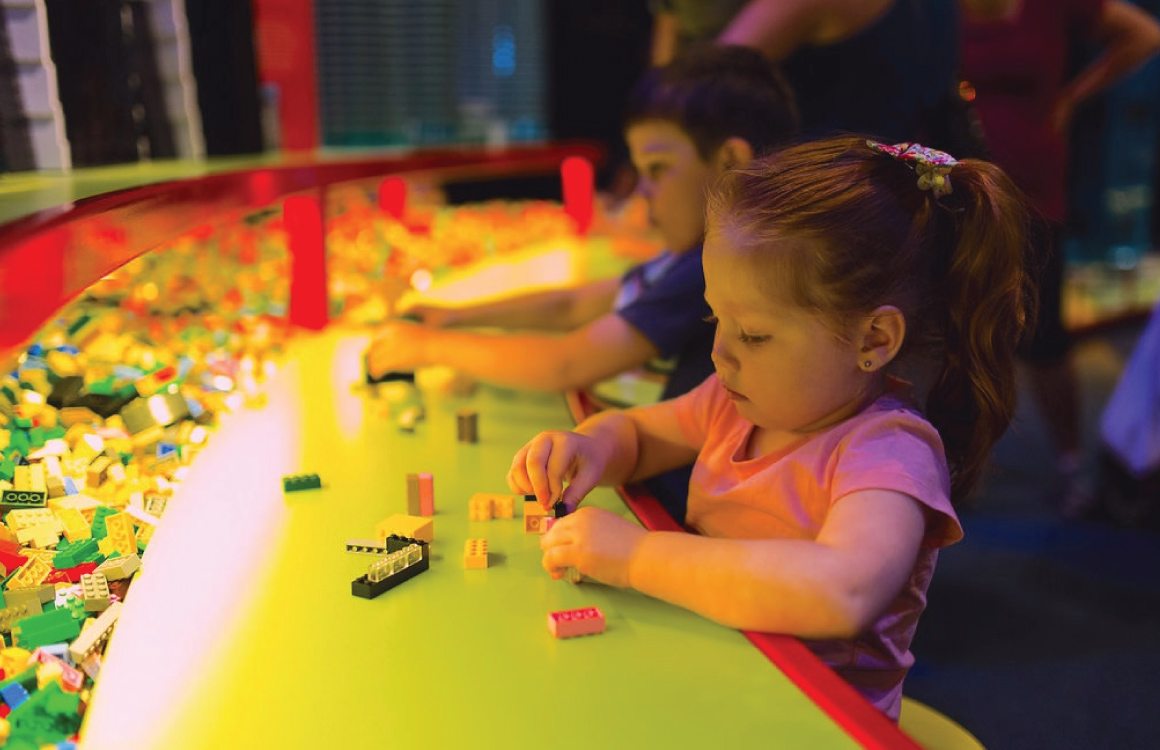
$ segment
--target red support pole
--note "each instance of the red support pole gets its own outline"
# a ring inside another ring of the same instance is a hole
[[[283,218],[288,237],[289,250],[291,257],[291,276],[289,317],[292,324],[312,330],[321,330],[328,322],[326,263],[324,228],[320,199],[316,195],[306,196],[294,196],[286,199],[283,205]]]
[[[405,182],[399,177],[388,177],[380,183],[378,191],[379,206],[382,211],[396,220],[402,221],[406,211],[407,188]]]
[[[582,236],[586,235],[591,225],[593,213],[594,171],[592,163],[583,157],[573,156],[565,159],[561,166],[561,171],[565,212],[575,220],[577,233]]]

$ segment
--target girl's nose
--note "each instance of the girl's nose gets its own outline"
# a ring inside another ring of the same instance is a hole
[[[728,368],[732,369],[736,367],[736,359],[729,353],[722,340],[722,336],[718,330],[714,338],[714,343],[711,352],[711,360],[717,369]]]

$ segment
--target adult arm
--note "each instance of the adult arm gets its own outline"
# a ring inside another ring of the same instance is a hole
[[[1095,30],[1095,36],[1102,45],[1103,51],[1067,85],[1062,93],[1053,113],[1053,123],[1058,130],[1066,127],[1073,111],[1078,104],[1120,81],[1153,56],[1160,50],[1160,25],[1151,14],[1124,0],[1108,0],[1103,5]]]
[[[895,2],[904,0],[751,0],[737,14],[717,39],[717,43],[747,46],[756,49],[771,60],[780,61],[786,59],[802,46],[809,44],[830,44],[845,38],[874,22]]]

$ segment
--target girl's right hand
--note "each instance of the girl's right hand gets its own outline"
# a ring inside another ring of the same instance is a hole
[[[558,502],[563,502],[569,512],[573,512],[586,495],[599,483],[609,460],[608,447],[591,437],[568,431],[541,432],[516,453],[507,477],[508,484],[512,491],[521,494],[534,494],[545,509],[550,509]]]

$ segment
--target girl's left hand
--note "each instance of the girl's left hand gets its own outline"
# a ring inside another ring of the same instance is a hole
[[[611,586],[624,587],[630,586],[629,571],[632,557],[648,531],[607,510],[591,507],[584,507],[557,521],[542,538],[543,566],[554,578],[561,578],[569,567],[575,568],[582,574]]]

